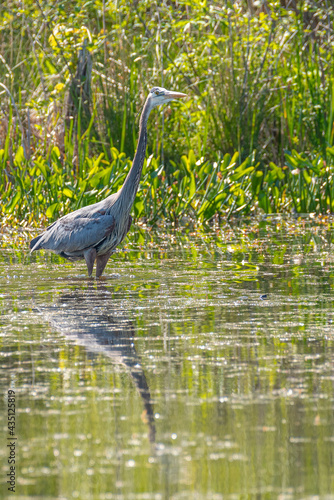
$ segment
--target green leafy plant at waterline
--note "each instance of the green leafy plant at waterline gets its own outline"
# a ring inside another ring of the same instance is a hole
[[[160,218],[179,222],[185,215],[199,222],[206,222],[216,215],[224,216],[242,211],[249,213],[252,203],[252,198],[250,190],[251,182],[251,177],[255,170],[253,154],[238,166],[238,152],[231,157],[228,153],[220,160],[213,163],[200,159],[196,160],[194,153],[190,151],[188,156],[182,156],[179,166],[172,162],[168,170],[167,174],[163,175],[163,169],[155,158],[151,157],[144,167],[142,180],[139,192],[139,200],[135,202],[135,213],[136,217],[145,216],[152,222]]]
[[[144,218],[151,224],[160,219],[166,219],[178,223],[185,215],[198,222],[207,222],[216,214],[224,216],[239,212],[249,213],[253,204],[254,173],[256,169],[253,154],[238,165],[238,152],[232,157],[228,154],[213,164],[202,159],[196,160],[194,153],[190,151],[188,156],[183,155],[179,165],[171,164],[166,173],[158,158],[151,156],[144,163],[140,186],[134,204],[133,211],[136,219]],[[5,189],[1,192],[1,208],[4,215],[13,213],[21,219],[26,219],[30,222],[37,221],[45,217],[52,220],[71,211],[98,201],[117,191],[122,186],[131,163],[123,153],[119,153],[115,147],[110,150],[111,160],[106,160],[102,152],[97,158],[85,157],[79,170],[74,174],[73,166],[68,160],[62,160],[58,148],[53,148],[48,160],[38,156],[33,162],[24,158],[23,149],[19,146],[12,165],[7,164],[3,172]],[[0,162],[4,152],[0,151]]]
[[[320,213],[322,214],[334,212],[334,147],[326,147],[326,161],[320,153],[304,154],[300,154],[294,150],[285,152],[285,165],[280,167],[271,162],[264,171],[260,190],[257,195],[258,201],[258,206],[266,213],[288,212],[303,213]]]
[[[24,158],[23,150],[20,146],[14,158],[13,165],[7,164],[3,172],[4,189],[1,195],[2,214],[9,214],[14,213],[22,219],[28,219],[29,223],[45,217],[52,220],[68,212],[93,203],[118,190],[124,181],[126,171],[129,167],[130,162],[126,158],[124,153],[120,153],[113,147],[110,151],[111,160],[105,161],[102,153],[96,158],[85,157],[77,173],[71,161],[61,159],[60,151],[57,147],[53,148],[48,160],[40,156],[33,161],[29,161]],[[4,151],[0,150],[0,164]]]
[[[144,163],[139,189],[134,203],[133,212],[136,219],[141,219],[152,225],[160,220],[172,221],[177,224],[189,220],[199,223],[207,223],[216,216],[227,218],[233,215],[247,215],[258,212],[265,213],[309,213],[332,213],[334,209],[334,148],[327,148],[325,162],[320,154],[301,155],[295,151],[286,153],[284,167],[280,167],[271,162],[265,168],[257,162],[255,152],[240,163],[238,152],[232,156],[227,154],[213,163],[202,158],[196,159],[193,150],[182,156],[178,164],[171,162],[166,169],[160,164],[159,159],[151,155]],[[77,172],[69,159],[62,158],[57,147],[53,148],[48,159],[40,156],[33,161],[25,159],[22,147],[18,147],[11,166],[7,161],[2,171],[3,189],[0,194],[1,209],[3,216],[15,215],[18,220],[37,225],[46,224],[45,217],[51,221],[71,211],[98,201],[121,188],[132,162],[115,148],[110,149],[107,160],[102,152],[98,157],[84,157]],[[4,161],[5,151],[0,149],[0,163]]]

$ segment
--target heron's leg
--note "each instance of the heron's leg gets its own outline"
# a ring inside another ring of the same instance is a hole
[[[96,258],[96,252],[95,248],[90,248],[84,252],[84,257],[87,265],[88,273],[89,277],[91,277],[95,260]]]
[[[99,278],[102,274],[108,261],[112,251],[110,251],[105,254],[100,256],[97,256],[96,261],[96,277]]]

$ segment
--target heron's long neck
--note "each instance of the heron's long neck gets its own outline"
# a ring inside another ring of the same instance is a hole
[[[138,189],[140,178],[145,157],[147,142],[147,121],[151,110],[148,101],[146,101],[141,116],[140,120],[139,137],[136,151],[131,168],[120,191],[119,200],[126,211],[130,212]]]

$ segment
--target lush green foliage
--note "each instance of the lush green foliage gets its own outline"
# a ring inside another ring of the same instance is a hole
[[[150,117],[148,152],[153,152],[144,169],[140,190],[134,209],[136,217],[144,217],[153,222],[164,216],[178,222],[185,216],[205,222],[218,214],[249,213],[260,208],[265,211],[325,212],[334,210],[333,164],[334,118],[333,8],[326,2],[281,2],[273,0],[256,7],[250,2],[230,2],[186,1],[153,4],[147,0],[136,2],[43,2],[28,0],[24,4],[11,0],[0,8],[0,33],[2,44],[0,59],[0,76],[2,100],[0,134],[1,212],[34,220],[45,214],[50,219],[66,211],[94,201],[119,187],[130,165],[128,158],[133,157],[137,136],[137,116],[148,88],[156,84],[188,92],[189,100]],[[80,119],[74,131],[64,127],[68,89],[76,69],[78,53],[85,42],[93,59],[91,117],[88,128],[81,127]]]
[[[196,220],[207,221],[217,214],[230,213],[234,211],[250,209],[252,200],[252,174],[255,170],[253,158],[249,157],[239,165],[237,152],[232,159],[227,153],[223,159],[213,164],[203,160],[196,161],[194,154],[191,150],[188,156],[182,156],[178,166],[173,164],[171,173],[168,177],[156,158],[150,156],[144,165],[140,189],[134,204],[134,213],[136,218],[147,217],[152,223],[163,216],[171,219],[176,223],[189,214]],[[110,152],[112,161],[105,161],[102,154],[93,160],[86,156],[78,173],[74,176],[70,165],[61,161],[59,149],[54,147],[48,161],[39,155],[33,163],[24,159],[23,149],[19,148],[14,160],[10,175],[12,181],[7,183],[6,194],[1,207],[3,213],[8,214],[13,213],[17,216],[31,216],[31,223],[34,218],[40,219],[45,214],[49,219],[60,214],[92,203],[118,190],[123,183],[130,164],[124,153],[120,153],[113,147]]]

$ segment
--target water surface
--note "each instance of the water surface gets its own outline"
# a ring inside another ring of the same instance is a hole
[[[136,231],[123,249],[111,259],[106,269],[106,278],[100,282],[87,279],[85,264],[71,264],[47,253],[30,256],[23,244],[18,251],[8,247],[9,235],[4,233],[0,269],[0,304],[2,427],[7,440],[7,393],[11,388],[16,394],[16,494],[2,487],[3,498],[84,499],[157,499],[334,498],[334,436],[333,225],[331,221],[285,221],[277,217],[264,221],[243,222],[202,233],[183,230]],[[8,450],[4,444],[0,450],[3,479],[9,470]]]

